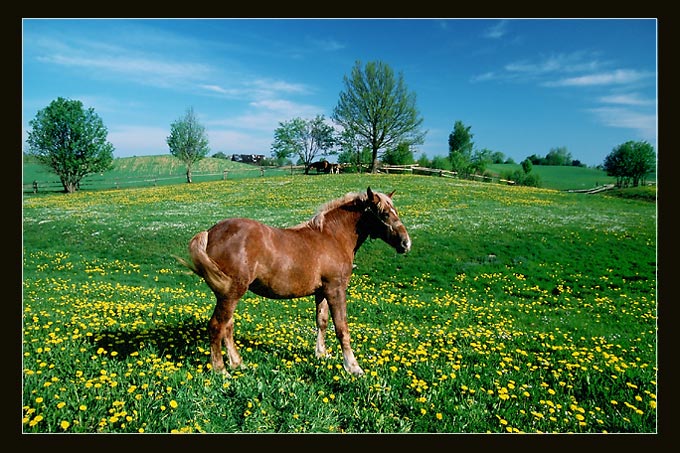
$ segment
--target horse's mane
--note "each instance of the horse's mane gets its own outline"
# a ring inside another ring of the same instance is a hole
[[[311,219],[291,228],[296,229],[309,228],[320,231],[323,231],[326,214],[340,207],[353,203],[358,200],[362,200],[366,198],[366,194],[360,193],[349,193],[344,196],[328,202],[324,204],[318,209],[316,214]]]

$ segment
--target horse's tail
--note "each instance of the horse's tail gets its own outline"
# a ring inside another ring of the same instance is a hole
[[[219,268],[217,264],[206,252],[208,239],[208,231],[201,231],[192,238],[189,243],[189,252],[193,263],[189,263],[178,257],[175,258],[192,271],[203,278],[211,289],[217,294],[226,294],[231,286],[232,279],[228,276]]]

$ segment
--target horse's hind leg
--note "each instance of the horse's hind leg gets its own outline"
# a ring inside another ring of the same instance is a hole
[[[234,343],[233,336],[234,320],[233,315],[239,298],[222,298],[218,297],[214,311],[208,325],[209,330],[212,366],[215,371],[227,374],[222,354],[222,342],[225,346],[232,370],[242,364],[242,360]]]
[[[325,342],[325,336],[327,328],[329,311],[327,300],[322,294],[316,294],[316,313],[317,335],[315,354],[317,358],[327,357],[327,352]]]

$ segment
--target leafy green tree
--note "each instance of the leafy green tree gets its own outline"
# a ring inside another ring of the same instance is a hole
[[[29,155],[35,156],[40,163],[48,167],[57,174],[66,193],[73,193],[78,189],[81,181],[85,176],[109,170],[112,166],[114,146],[107,141],[107,130],[102,121],[92,108],[84,109],[81,101],[66,99],[59,97],[37,113],[35,118],[28,123],[32,128],[28,133]]]
[[[605,157],[604,168],[608,175],[616,177],[618,187],[626,187],[629,185],[636,187],[641,183],[645,183],[647,175],[655,170],[656,166],[656,154],[653,146],[645,141],[628,141],[613,149],[611,153]]]
[[[553,148],[549,151],[544,160],[544,165],[563,166],[572,166],[572,158],[571,154],[566,147],[556,147],[558,148]]]
[[[448,171],[452,170],[452,165],[450,159],[444,156],[437,155],[432,158],[431,164],[431,168],[436,169],[446,170]]]
[[[357,171],[361,173],[363,165],[369,165],[372,161],[372,152],[366,141],[360,135],[355,135],[348,130],[344,129],[336,138],[341,151],[338,157],[338,162],[341,163],[350,164],[355,166]]]
[[[286,158],[292,155],[297,155],[299,159],[305,166],[305,174],[308,174],[310,166],[319,154],[326,156],[337,152],[333,149],[336,143],[333,127],[327,124],[323,115],[317,115],[314,119],[306,120],[298,117],[286,122],[280,123],[274,134],[274,141],[272,145],[273,157],[279,158]]]
[[[477,174],[483,174],[488,166],[493,162],[492,151],[486,149],[478,150],[474,151],[471,157],[470,162],[470,169]]]
[[[186,164],[186,171],[187,183],[192,183],[192,168],[195,163],[203,159],[209,153],[209,144],[205,128],[198,121],[194,113],[193,108],[188,108],[184,116],[171,124],[171,134],[167,137],[167,141],[171,154]]]
[[[217,152],[212,155],[213,158],[225,159],[226,161],[228,158],[228,157],[224,152],[220,151],[221,152]]]
[[[388,149],[383,155],[383,163],[390,165],[409,165],[415,163],[413,153],[407,143],[400,143],[397,147],[392,149]]]
[[[464,125],[462,121],[458,120],[454,124],[454,129],[450,134],[448,139],[449,149],[449,159],[451,162],[452,169],[462,175],[468,175],[472,157],[472,152],[474,144],[472,140],[473,135],[470,131],[471,127]]]
[[[408,91],[401,73],[396,77],[390,66],[380,61],[368,62],[362,70],[361,62],[356,61],[350,76],[343,77],[345,90],[340,93],[339,101],[332,114],[332,119],[351,135],[361,137],[372,151],[371,172],[376,173],[378,164],[378,154],[380,150],[386,150],[403,143],[410,145],[422,144],[425,134],[420,130],[423,120],[416,107],[416,94]]]
[[[427,168],[428,167],[430,167],[431,163],[430,159],[429,159],[425,153],[422,153],[416,162],[419,166]]]
[[[506,159],[504,153],[503,153],[499,151],[494,151],[496,152],[491,152],[491,159],[493,164],[503,164]]]

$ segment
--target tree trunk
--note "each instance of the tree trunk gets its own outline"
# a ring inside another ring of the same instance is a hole
[[[192,173],[190,168],[187,168],[186,176],[187,178],[187,183],[192,183]]]
[[[373,147],[372,154],[371,173],[373,174],[377,173],[378,163],[378,149]]]

